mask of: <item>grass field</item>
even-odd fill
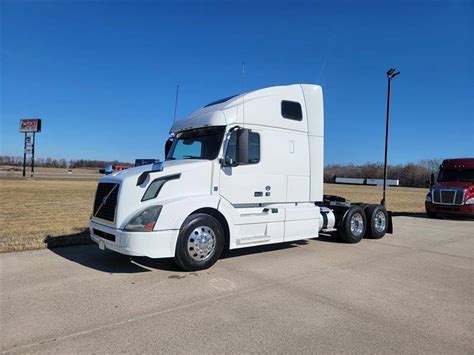
[[[0,209],[0,252],[26,250],[65,245],[82,244],[88,242],[87,224],[91,213],[94,194],[97,183],[97,179],[73,179],[63,178],[25,179],[2,178],[0,182],[0,196],[1,200]],[[391,188],[388,193],[388,208],[395,212],[423,212],[426,189],[406,188]],[[362,201],[372,203],[379,203],[381,198],[381,189],[377,187],[325,184],[325,194],[339,195],[355,202]]]
[[[0,206],[0,252],[44,248],[55,243],[67,245],[85,243],[88,239],[87,233],[84,233],[92,208],[94,193],[97,183],[96,179],[83,180],[71,179],[38,179],[0,179],[0,194],[2,202]],[[57,239],[51,241],[52,237]]]

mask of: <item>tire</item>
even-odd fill
[[[366,228],[366,217],[363,209],[359,206],[356,205],[349,208],[345,214],[342,220],[341,224],[338,229],[339,238],[343,241],[347,243],[357,243],[361,241],[364,236]]]
[[[428,212],[427,210],[427,214],[429,218],[437,218],[438,216],[437,214],[433,212]]]
[[[206,269],[212,266],[221,256],[224,245],[224,232],[222,227],[217,219],[207,214],[201,213],[193,214],[186,218],[181,227],[177,241],[174,260],[179,267],[187,271],[194,271]]]
[[[388,214],[384,206],[380,205],[369,205],[365,210],[367,221],[367,227],[365,237],[373,239],[379,239],[383,237],[387,232],[389,219],[388,218]]]

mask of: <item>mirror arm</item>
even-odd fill
[[[239,165],[239,164],[240,163],[236,162],[232,164],[227,164],[223,158],[219,158],[218,163],[219,161],[219,164],[223,167],[235,167]]]

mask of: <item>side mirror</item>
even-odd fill
[[[113,168],[112,165],[107,165],[104,170],[105,175],[108,175],[112,173],[113,172]]]
[[[174,141],[174,137],[171,137],[166,141],[165,146],[165,160],[166,158],[167,157],[172,145]]]
[[[241,164],[247,164],[249,160],[249,133],[252,131],[248,129],[243,129],[239,127],[236,127],[228,133],[227,142],[224,155],[224,159],[220,159],[220,164],[224,167],[235,167]]]
[[[430,188],[434,186],[435,182],[435,177],[434,173],[431,173],[430,180]]]
[[[239,129],[237,132],[237,162],[240,164],[247,164],[249,160],[249,136],[250,130],[248,129]]]

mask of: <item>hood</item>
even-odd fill
[[[455,181],[451,182],[439,182],[434,185],[432,189],[447,189],[452,188],[457,189],[461,188],[466,189],[470,189],[474,187],[474,183],[470,182],[458,182]]]
[[[145,185],[149,182],[150,178],[155,178],[185,172],[191,170],[202,168],[210,164],[210,161],[206,160],[182,159],[184,160],[170,160],[155,164],[149,164],[131,168],[113,173],[100,178],[100,182],[122,182],[126,180],[130,180],[134,178],[138,179],[144,172],[150,172],[150,177],[145,181]],[[156,168],[160,165],[160,169]]]
[[[211,194],[213,162],[208,160],[190,160],[184,160],[166,161],[161,164],[150,164],[129,169],[104,176],[99,181],[100,183],[107,182],[120,184],[118,192],[116,207],[116,217],[114,221],[107,221],[93,217],[93,220],[112,227],[123,228],[127,221],[139,211],[149,206],[154,205],[167,203],[167,201],[194,196],[201,196]],[[153,181],[159,178],[173,176],[170,180],[165,183],[154,198],[143,200],[144,195],[147,190]],[[138,178],[146,172],[150,172],[142,179],[140,179],[141,183],[137,185]]]

